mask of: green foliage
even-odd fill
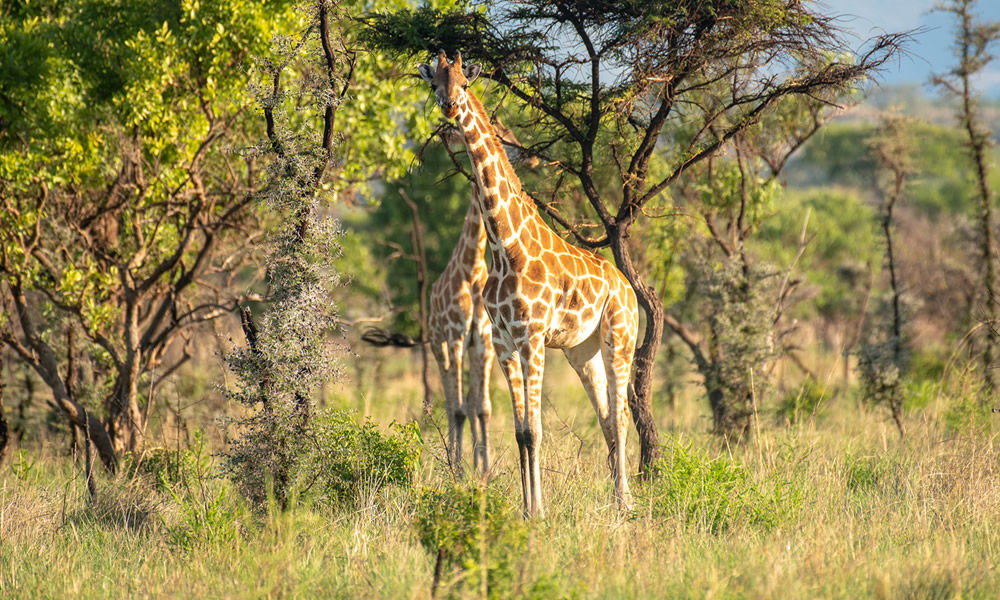
[[[157,490],[165,491],[177,486],[189,486],[198,480],[200,474],[207,473],[209,457],[203,432],[198,429],[194,434],[192,442],[181,447],[172,449],[164,447],[146,448],[141,453],[125,453],[120,460],[121,471],[128,475],[137,475],[143,477]]]
[[[910,468],[909,459],[905,457],[889,454],[864,455],[849,453],[845,456],[843,474],[847,489],[857,497],[864,498],[875,496],[887,497],[893,494],[899,493],[905,489]]]
[[[875,212],[855,193],[824,189],[785,194],[774,214],[765,219],[752,247],[766,260],[773,264],[788,265],[794,259],[802,227],[808,213],[808,245],[797,266],[797,270],[815,295],[815,300],[792,307],[792,314],[806,320],[819,316],[832,321],[854,319],[860,309],[868,279],[867,270],[882,263],[875,258],[880,252],[875,223]]]
[[[254,508],[264,509],[272,496],[285,507],[292,496],[319,504],[348,505],[373,499],[386,486],[408,486],[420,455],[421,441],[416,424],[394,425],[395,433],[386,433],[370,422],[360,424],[347,412],[317,412],[305,423],[294,414],[288,414],[282,421],[274,412],[261,411],[238,422],[241,433],[231,444],[227,452],[225,470]]]
[[[783,188],[779,181],[770,177],[761,177],[756,168],[747,174],[744,167],[742,173],[738,164],[732,161],[728,161],[716,168],[710,177],[695,186],[701,197],[700,205],[712,213],[720,213],[734,215],[740,211],[743,193],[745,184],[746,199],[744,221],[754,228],[763,221],[766,216],[773,212],[775,204],[781,201],[783,194]]]
[[[369,213],[368,220],[355,229],[366,239],[376,242],[391,242],[405,249],[407,255],[412,253],[410,234],[413,224],[411,211],[398,195],[402,188],[417,206],[423,228],[425,251],[429,276],[431,280],[443,271],[458,240],[471,199],[471,184],[460,174],[445,179],[446,174],[454,168],[446,152],[437,141],[433,141],[423,156],[423,163],[406,177],[390,183],[381,204]],[[416,265],[413,261],[396,256],[396,247],[375,243],[371,243],[373,258],[385,265],[385,285],[391,293],[393,303],[402,307],[416,307],[419,303],[416,281]],[[392,330],[415,333],[417,325],[416,310],[397,314]],[[373,290],[376,295],[382,295],[383,289]]]
[[[185,486],[183,493],[170,488],[171,494],[180,509],[181,518],[180,523],[171,527],[168,533],[168,539],[171,544],[189,551],[198,546],[230,547],[237,542],[241,535],[241,522],[249,521],[249,515],[241,503],[230,495],[229,488],[223,484],[209,485],[202,480],[197,490]]]
[[[914,174],[907,191],[907,202],[930,216],[943,215],[971,214],[975,211],[976,199],[975,179],[968,162],[965,134],[959,129],[918,121],[908,125],[908,134],[913,138]],[[867,142],[875,132],[875,126],[848,122],[831,124],[805,146],[801,161],[790,167],[789,182],[814,186],[864,187],[874,180],[875,161]],[[991,172],[991,182],[995,185],[1000,183],[1000,174]]]
[[[799,387],[788,390],[779,401],[776,411],[779,420],[785,423],[794,424],[818,415],[825,403],[830,400],[831,392],[825,385],[811,377],[807,377]]]
[[[689,526],[716,534],[724,532],[739,524],[767,531],[788,523],[798,512],[802,503],[802,492],[789,481],[783,479],[775,472],[768,481],[756,482],[746,467],[736,460],[724,457],[710,458],[706,452],[673,439],[661,459],[653,465],[651,482],[643,499],[655,517],[677,518]]]
[[[24,449],[19,449],[12,459],[10,466],[11,471],[20,481],[37,481],[39,476],[36,466],[36,459],[30,455],[28,451]]]
[[[309,477],[320,482],[325,498],[339,502],[358,500],[360,494],[376,495],[385,486],[409,486],[420,455],[422,441],[417,423],[413,422],[406,425],[393,424],[393,434],[385,434],[374,423],[357,424],[351,414],[344,412],[334,412],[317,418],[313,424],[318,452],[310,461],[313,469]]]
[[[882,458],[870,456],[848,456],[845,462],[845,471],[844,475],[848,489],[854,492],[876,492],[885,484],[892,471],[891,464]]]
[[[931,349],[915,349],[910,356],[908,373],[903,383],[903,407],[908,410],[923,409],[929,406],[938,395],[942,385],[946,369],[946,363],[938,351]]]
[[[416,501],[414,525],[420,541],[425,549],[439,560],[443,571],[442,581],[455,570],[464,573],[459,582],[449,592],[460,597],[463,589],[477,593],[483,583],[482,576],[485,571],[488,598],[508,598],[515,579],[517,560],[524,552],[527,544],[527,526],[513,506],[497,487],[471,484],[454,484],[440,489],[425,489]]]
[[[948,396],[947,408],[944,414],[944,423],[948,432],[954,434],[980,434],[991,431],[996,415],[992,413],[991,409],[1000,407],[990,405],[995,403],[995,395],[987,393],[981,384],[977,384],[970,389],[966,389],[960,394],[953,394]]]
[[[700,366],[708,394],[716,430],[719,434],[741,436],[747,433],[755,397],[758,405],[764,397],[767,386],[766,372],[761,367],[773,354],[774,301],[770,289],[777,279],[773,275],[759,271],[760,267],[744,269],[742,261],[736,257],[715,265],[706,261],[699,266],[697,285],[703,301],[701,309],[710,333],[707,364]]]

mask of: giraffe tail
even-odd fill
[[[367,343],[374,346],[379,347],[393,346],[398,347],[412,347],[418,345],[418,341],[407,335],[400,333],[392,333],[387,330],[373,327],[369,327],[361,334],[361,339]]]

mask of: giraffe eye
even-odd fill
[[[438,87],[437,85],[432,83],[431,86],[432,91],[436,91]]]
[[[469,86],[469,83],[466,83],[461,86],[463,90],[468,90]]]

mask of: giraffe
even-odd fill
[[[466,418],[470,419],[474,469],[486,475],[491,467],[487,428],[491,413],[489,389],[490,374],[495,354],[492,343],[492,328],[482,301],[482,290],[487,278],[485,254],[487,238],[477,202],[472,200],[465,218],[461,234],[444,270],[432,286],[430,298],[429,330],[430,344],[438,365],[446,400],[449,438],[449,461],[459,474],[462,469],[462,437]],[[537,166],[538,159],[520,152],[514,147],[505,144],[504,148],[512,163],[523,163],[530,167]],[[498,121],[495,126],[496,134],[504,141],[520,145],[513,132]],[[470,380],[468,396],[463,396],[463,354],[466,349],[468,354]],[[464,139],[458,129],[450,128],[445,134],[446,144]],[[473,181],[473,194],[478,194],[478,185]]]
[[[484,106],[468,87],[481,71],[479,64],[462,65],[460,52],[450,64],[444,51],[439,52],[436,69],[421,63],[417,73],[430,84],[445,119],[455,119],[463,134],[480,193],[474,196],[483,219],[492,261],[483,292],[484,306],[493,326],[493,343],[511,394],[516,440],[518,445],[525,516],[544,517],[539,460],[542,437],[541,392],[546,347],[561,349],[580,378],[597,415],[610,453],[616,503],[621,511],[631,510],[632,501],[626,474],[625,445],[628,422],[627,387],[637,334],[638,312],[635,294],[623,275],[605,258],[565,242],[541,218],[532,201],[522,192],[521,184],[491,130]]]

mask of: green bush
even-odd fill
[[[199,472],[207,472],[209,457],[205,450],[205,443],[203,434],[200,430],[195,432],[192,442],[183,447],[171,448],[159,447],[146,449],[140,453],[124,453],[121,458],[121,467],[124,474],[143,478],[159,491],[166,491],[179,485],[185,485],[195,481]]]
[[[319,419],[314,423],[317,449],[313,464],[315,468],[312,475],[323,484],[323,497],[340,502],[356,499],[359,493],[376,493],[387,485],[404,486],[409,485],[420,454],[422,440],[416,422],[405,425],[393,424],[393,434],[383,433],[374,423],[357,424],[350,413],[334,412]]]
[[[980,389],[968,393],[956,394],[950,398],[944,417],[945,428],[950,434],[987,432],[991,430],[991,421],[994,416],[990,410],[994,407],[983,403],[981,396],[984,392]],[[991,394],[989,402],[993,402]]]
[[[819,413],[823,403],[829,399],[831,394],[828,388],[813,378],[809,376],[800,387],[787,391],[779,402],[776,413],[780,421],[792,424],[800,422],[804,418],[815,416]]]
[[[494,487],[458,484],[440,489],[424,489],[417,500],[415,526],[422,546],[436,558],[435,572],[439,574],[441,583],[452,582],[447,589],[448,593],[461,596],[463,590],[477,592],[482,589],[482,576],[485,571],[487,594],[492,598],[511,597],[516,577],[515,559],[523,554],[527,545],[527,526],[514,506]]]
[[[653,464],[651,480],[644,500],[655,517],[676,517],[690,526],[703,528],[712,533],[721,533],[738,523],[770,531],[796,514],[802,503],[801,491],[789,482],[779,479],[776,475],[763,482],[755,481],[748,469],[738,461],[723,457],[711,458],[705,453],[675,441],[671,448],[667,448],[662,459]]]
[[[248,522],[248,516],[242,504],[230,495],[228,488],[222,481],[213,481],[211,485],[202,480],[196,488],[185,487],[180,489],[171,488],[169,491],[180,509],[181,521],[168,529],[168,539],[170,543],[187,550],[199,545],[216,545],[223,547],[236,543],[242,532],[241,523]]]
[[[419,457],[422,441],[416,424],[394,425],[394,432],[384,432],[370,422],[359,424],[348,411],[317,412],[304,422],[294,415],[260,411],[239,423],[241,431],[231,444],[226,456],[226,470],[239,489],[255,508],[264,509],[272,498],[285,508],[293,496],[316,503],[342,505],[361,500],[363,496],[373,497],[387,485],[408,486]]]

